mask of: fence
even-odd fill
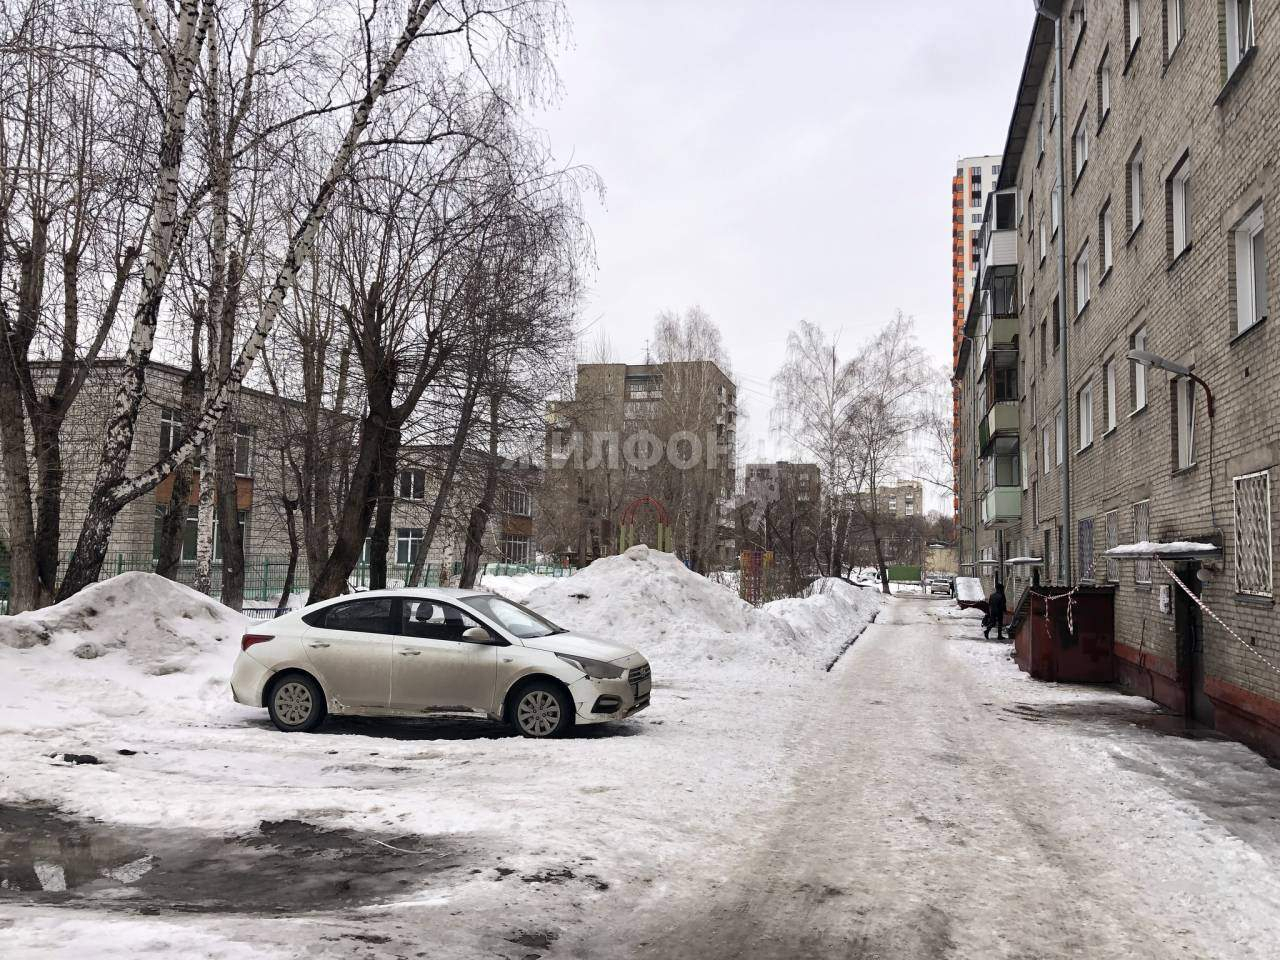
[[[244,581],[244,598],[246,602],[276,602],[283,592],[289,564],[288,556],[249,556],[245,558]],[[128,572],[155,572],[156,560],[150,553],[134,552],[116,552],[108,556],[101,569],[99,579],[103,580]],[[407,583],[412,564],[391,564],[387,564],[387,586],[400,587]],[[306,593],[310,581],[308,566],[305,558],[299,558],[294,572],[293,593]],[[370,581],[370,566],[362,562],[356,566],[348,580],[350,587],[368,588]],[[422,586],[439,586],[445,564],[424,564]],[[217,600],[222,596],[222,569],[220,561],[212,565],[209,595]],[[182,562],[173,579],[188,586],[193,584],[196,570],[194,562]],[[9,589],[8,569],[0,565],[0,614],[7,613]],[[461,571],[461,564],[454,563],[449,566],[449,575],[456,579]],[[62,577],[70,556],[60,562],[58,576]]]
[[[566,577],[571,576],[577,571],[578,567],[549,564],[523,564],[500,562],[492,562],[484,565],[481,571],[482,575],[505,576],[517,576],[525,574],[554,577]]]

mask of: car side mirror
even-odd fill
[[[471,642],[489,644],[494,643],[494,638],[487,630],[479,626],[474,626],[464,630],[461,636],[463,640]]]

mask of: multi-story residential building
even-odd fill
[[[980,260],[980,235],[985,215],[987,198],[994,188],[1001,169],[1001,156],[976,156],[957,159],[952,184],[952,275],[953,297],[953,365],[958,361],[970,299]],[[959,437],[959,397],[954,397],[953,418],[953,435]],[[959,469],[958,439],[954,457],[955,470]],[[960,511],[957,494],[955,512]]]
[[[894,519],[900,519],[924,515],[923,484],[917,481],[908,481],[877,486],[874,497],[875,511],[879,516]],[[858,504],[867,504],[869,499],[866,493],[859,493],[857,497]]]
[[[542,534],[546,551],[582,562],[616,552],[622,538],[655,541],[657,523],[674,535],[673,548],[699,570],[731,562],[736,554],[733,509],[736,475],[736,386],[712,360],[642,364],[579,364],[573,398],[555,404],[549,412]]]
[[[1061,17],[1061,57],[1055,53],[1056,20],[1037,16],[1023,68],[976,289],[992,303],[970,309],[967,324],[976,337],[957,365],[963,420],[961,479],[972,477],[964,497],[980,507],[961,523],[993,561],[1015,554],[1039,557],[1044,580],[1114,592],[1114,657],[1121,679],[1134,690],[1280,754],[1280,623],[1275,614],[1272,474],[1280,460],[1280,352],[1267,319],[1275,300],[1280,247],[1268,222],[1280,216],[1275,160],[1280,144],[1280,0],[1223,0],[1214,4],[1151,0],[1089,5],[1078,1],[1041,7]],[[1121,560],[1104,555],[1119,544],[1188,542],[1210,545],[1218,553]],[[1013,302],[996,296],[999,278],[1015,277]]]
[[[770,550],[779,535],[810,540],[816,535],[821,506],[820,468],[817,464],[778,461],[770,463],[751,463],[744,467],[745,489],[748,510],[747,527],[759,549]]]
[[[291,551],[285,501],[297,498],[296,471],[303,461],[297,444],[304,426],[303,405],[247,386],[239,391],[232,407],[236,501],[243,538],[249,599],[266,599],[281,587]],[[62,429],[63,473],[59,555],[64,564],[74,547],[91,495],[105,426],[113,406],[119,360],[105,360],[94,366]],[[412,447],[402,449],[392,511],[388,561],[393,576],[402,576],[420,551],[438,485],[434,480],[444,456],[440,448]],[[540,468],[527,462],[502,465],[497,505],[486,533],[483,560],[533,561],[532,525]],[[176,446],[184,433],[181,414],[183,369],[154,362],[148,368],[146,395],[141,405],[128,470],[140,472]],[[170,505],[173,478],[125,506],[116,519],[101,575],[153,568],[157,558],[162,517]],[[478,479],[488,455],[469,451],[426,559],[433,581],[461,560],[469,511],[480,497]],[[197,556],[199,476],[195,477],[187,502],[177,579],[192,582]],[[331,413],[321,418],[322,441],[335,450],[335,469],[342,475],[349,464],[354,421]],[[0,496],[0,581],[7,561],[8,520],[5,499]],[[216,515],[214,521],[213,594],[219,594],[222,567]],[[309,582],[306,546],[301,547],[294,588],[305,593]],[[370,559],[368,540],[353,580],[363,583]],[[339,476],[334,482],[340,489],[346,482]],[[302,538],[300,519],[294,532]]]

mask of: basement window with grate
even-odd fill
[[[1253,473],[1233,478],[1235,537],[1236,588],[1238,593],[1268,598],[1272,596],[1272,559],[1269,470]]]

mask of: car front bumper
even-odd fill
[[[620,720],[632,715],[650,706],[651,680],[647,673],[648,664],[642,662],[644,675],[631,679],[638,665],[631,665],[620,679],[606,680],[583,677],[569,685],[570,692],[574,699],[576,716],[578,724],[589,724]]]

